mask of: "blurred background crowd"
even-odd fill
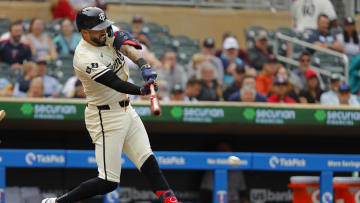
[[[147,61],[158,71],[159,97],[162,101],[184,101],[188,102],[205,101],[267,102],[278,103],[320,103],[326,105],[359,105],[360,85],[360,43],[354,17],[337,16],[334,6],[330,0],[312,1],[298,0],[293,2],[291,7],[292,25],[275,30],[270,30],[254,25],[245,30],[247,48],[239,46],[238,37],[228,30],[224,30],[222,44],[216,46],[213,38],[194,40],[189,36],[181,35],[171,36],[167,27],[147,21],[139,14],[134,14],[131,22],[113,20],[120,29],[129,30],[143,46],[142,52]],[[89,0],[50,0],[53,21],[47,22],[37,18],[12,21],[6,18],[0,19],[0,31],[1,35],[0,48],[0,97],[86,98],[81,82],[73,74],[72,56],[81,36],[74,24],[76,12],[87,6],[96,6],[106,9],[106,5],[103,1]],[[343,54],[350,60],[346,67],[339,67],[345,64],[331,55],[325,54],[311,48],[298,46],[276,38],[278,32],[288,36],[319,47]],[[130,81],[138,84],[142,82],[137,66],[127,59],[131,74]],[[287,57],[295,60],[296,64],[284,63],[279,57]],[[131,100],[144,100],[149,98],[132,96]],[[305,15],[308,11],[318,15]],[[326,74],[319,70],[326,70]]]

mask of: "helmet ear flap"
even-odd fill
[[[109,26],[107,29],[108,38],[109,37],[113,37],[114,36],[112,26]]]

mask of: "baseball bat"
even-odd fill
[[[6,114],[5,110],[0,110],[0,121],[4,119],[2,118],[4,118]]]
[[[151,106],[152,114],[155,116],[160,116],[161,112],[161,108],[160,105],[159,100],[156,93],[154,89],[154,85],[152,84],[150,85],[151,97]]]

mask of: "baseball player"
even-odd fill
[[[85,112],[85,121],[87,129],[95,146],[95,152],[98,169],[98,176],[82,183],[71,191],[57,198],[45,198],[41,203],[65,203],[74,202],[98,195],[103,195],[115,190],[120,181],[121,165],[121,153],[124,152],[135,165],[141,173],[145,175],[150,182],[152,189],[160,199],[162,203],[178,203],[177,199],[171,190],[159,167],[151,148],[146,130],[139,117],[129,102],[127,94],[138,95],[145,95],[150,94],[150,84],[154,84],[156,89],[156,73],[152,71],[150,66],[141,56],[140,51],[141,47],[127,31],[114,31],[113,22],[108,20],[102,9],[95,7],[86,7],[78,12],[76,22],[78,29],[82,33],[82,38],[75,51],[73,64],[76,74],[83,84],[86,95],[87,105]],[[129,72],[124,55],[136,63],[140,69],[146,84],[142,87],[127,82],[129,76]]]

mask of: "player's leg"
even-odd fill
[[[128,129],[122,125],[114,125],[114,123],[121,123],[120,121],[125,124],[125,113],[120,114],[120,113],[102,111],[98,112],[99,122],[96,122],[96,117],[90,120],[94,122],[86,122],[90,135],[94,141],[96,160],[98,167],[99,176],[84,182],[74,189],[60,197],[56,198],[56,203],[64,203],[73,202],[86,199],[98,195],[103,195],[112,191],[115,190],[120,180],[121,166],[121,153],[125,135]],[[44,203],[48,203],[45,200]],[[86,115],[89,116],[90,113]],[[49,203],[54,203],[50,201]]]
[[[143,124],[141,120],[135,111],[131,107],[130,112],[132,117],[128,135],[126,137],[124,143],[123,151],[136,166],[146,177],[148,179],[155,194],[161,199],[162,203],[173,202],[178,202],[174,194],[170,189],[168,183],[159,167],[156,159],[152,152],[150,144],[147,133]]]

